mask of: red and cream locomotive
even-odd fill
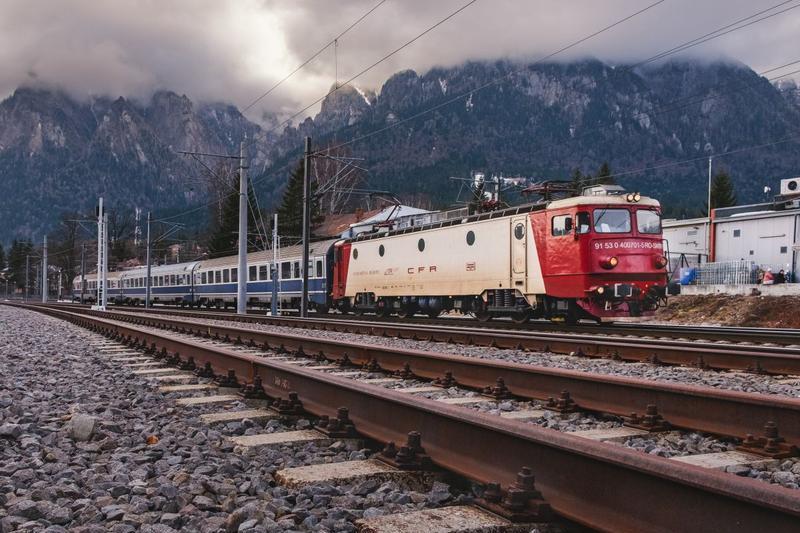
[[[659,201],[604,184],[588,188],[579,196],[459,217],[448,217],[444,211],[438,219],[423,225],[394,223],[393,227],[338,242],[333,247],[333,274],[330,285],[331,305],[344,312],[367,312],[404,317],[419,313],[435,316],[446,310],[474,314],[480,321],[506,315],[519,323],[535,317],[574,322],[582,318],[606,321],[651,315],[665,298],[667,261],[661,231]]]

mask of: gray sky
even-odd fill
[[[156,89],[170,89],[196,100],[231,102],[243,108],[380,0],[63,0],[4,0],[0,25],[0,99],[10,95],[16,87],[33,81],[61,87],[78,97],[94,94],[146,98]],[[423,72],[433,66],[449,66],[471,59],[535,59],[585,36],[649,4],[652,0],[478,0],[475,4],[355,82],[359,87],[378,89],[386,77],[407,67]],[[557,57],[566,60],[590,55],[612,63],[638,60],[775,5],[781,0],[667,0],[659,6]],[[345,80],[459,7],[468,0],[388,0],[338,42],[338,77]],[[689,53],[706,59],[729,58],[740,60],[759,71],[800,59],[800,7],[697,47]],[[332,47],[247,113],[256,120],[264,109],[286,115],[321,96],[334,82],[335,65]],[[800,0],[792,0],[774,11],[800,5]]]

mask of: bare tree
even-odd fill
[[[319,202],[321,213],[336,214],[353,209],[358,199],[353,197],[353,190],[364,180],[364,171],[360,164],[360,159],[352,157],[349,147],[340,147],[331,149],[323,150],[312,158],[312,175],[316,181],[316,189],[320,195]]]

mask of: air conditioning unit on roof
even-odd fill
[[[789,196],[800,195],[800,177],[794,177],[796,178],[782,179],[780,185],[780,194],[783,196]]]

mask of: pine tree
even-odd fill
[[[224,189],[226,196],[222,199],[219,212],[215,218],[217,222],[208,242],[208,254],[210,259],[235,254],[238,248],[239,202],[239,183],[238,174],[234,173],[229,180],[229,186]],[[255,193],[252,186],[252,182],[248,181],[248,195],[251,200],[248,209],[248,251],[253,251],[259,248],[256,244],[262,239],[253,237],[258,231],[259,227],[256,222],[252,199]]]
[[[33,253],[33,244],[29,241],[22,241],[14,239],[8,258],[8,266],[11,280],[17,288],[24,289],[26,280],[26,256]],[[28,278],[29,282],[32,282],[32,273]]]
[[[573,172],[571,177],[572,185],[575,191],[575,194],[581,194],[583,187],[587,185],[586,179],[587,177],[583,175],[580,169],[576,168]]]
[[[615,182],[608,162],[604,162],[601,166],[598,172],[594,181],[597,184],[614,184]]]
[[[734,187],[729,175],[724,171],[719,171],[713,178],[711,188],[711,205],[712,209],[728,207],[736,206],[737,199],[735,194]]]
[[[303,201],[303,192],[304,170],[302,161],[301,160],[290,176],[281,204],[277,211],[278,217],[279,233],[283,236],[287,236],[298,239],[302,239]],[[315,184],[312,180],[312,187],[311,220],[312,224],[320,221],[320,215],[319,200],[314,194],[315,188]]]

